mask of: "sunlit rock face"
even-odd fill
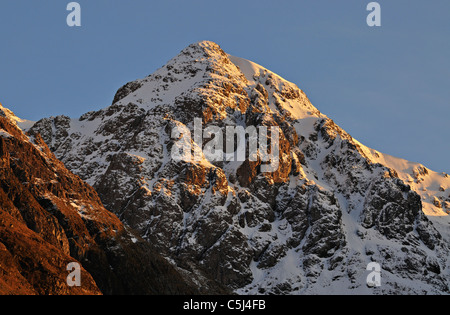
[[[241,294],[367,293],[447,293],[449,283],[447,235],[444,227],[431,223],[423,211],[424,200],[416,187],[405,181],[409,171],[396,159],[363,146],[312,105],[302,90],[274,73],[252,62],[226,54],[217,44],[206,41],[191,45],[149,77],[128,83],[118,91],[111,106],[101,110],[88,113],[77,119],[62,116],[43,119],[30,128],[31,135],[39,133],[55,155],[72,171],[94,187],[106,207],[129,225],[181,270],[207,278]],[[210,161],[202,152],[212,139],[204,136],[195,139],[195,119],[200,119],[203,129],[213,126],[226,136],[227,127],[277,127],[279,131],[279,165],[271,172],[261,171],[267,162],[257,159]],[[174,160],[172,153],[181,136],[173,137],[173,129],[188,130],[191,137],[185,142],[200,153],[201,159]],[[377,261],[383,268],[383,286],[370,289],[366,283],[367,263]],[[435,175],[433,184],[447,185],[438,197],[442,209],[448,196],[449,177]],[[425,176],[423,172],[416,176],[416,181]],[[252,141],[245,139],[247,151]]]

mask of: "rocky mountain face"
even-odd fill
[[[174,294],[197,293],[198,289],[163,258],[157,254],[150,244],[134,234],[113,214],[105,209],[94,189],[70,172],[64,166],[50,151],[40,136],[28,137],[18,128],[12,112],[0,106],[0,294],[33,294],[48,295],[85,294],[89,295],[108,294]],[[81,286],[68,286],[67,278],[74,269],[68,266],[72,263],[77,263],[81,266],[80,281]]]
[[[422,206],[426,201],[417,186],[427,174],[412,172],[421,169],[418,165],[405,166],[397,159],[363,146],[312,105],[302,90],[268,70],[252,62],[226,54],[217,44],[205,41],[191,45],[149,77],[128,83],[118,90],[111,107],[87,113],[77,119],[61,116],[42,119],[29,130],[38,142],[41,138],[65,166],[95,188],[105,207],[134,229],[181,272],[198,275],[198,281],[216,281],[239,294],[382,293],[448,294],[450,281],[447,212],[450,200],[450,179],[443,174],[434,173],[427,187],[439,185],[438,204],[427,203],[439,216],[430,221]],[[279,166],[272,172],[261,171],[267,163],[260,155],[257,159],[210,161],[202,152],[213,138],[219,143],[223,140],[218,133],[195,138],[195,119],[200,119],[204,130],[212,126],[224,136],[229,127],[279,127]],[[382,268],[382,286],[374,288],[366,285],[367,264],[376,261]],[[184,140],[201,159],[173,159],[173,152]],[[182,130],[193,136],[188,140],[173,130]],[[255,139],[249,137],[244,140],[247,150]],[[417,180],[413,186],[407,176]],[[233,148],[224,153],[233,154]]]

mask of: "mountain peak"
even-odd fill
[[[220,46],[220,45],[212,41],[207,40],[203,40],[191,44],[184,49],[183,51],[187,49],[195,49],[193,50],[199,49],[204,50],[206,53],[207,51],[214,52],[220,52],[224,53],[224,52]]]
[[[215,62],[219,61],[223,58],[227,58],[227,55],[223,49],[217,43],[210,41],[204,41],[193,43],[186,47],[176,56],[168,63],[170,64],[177,60],[182,61],[200,61]]]
[[[406,184],[408,165],[390,159],[363,146],[314,107],[298,87],[265,68],[248,60],[228,55],[215,42],[201,41],[188,46],[164,66],[148,77],[128,83],[117,92],[112,107],[86,114],[78,121],[63,117],[40,120],[31,130],[38,133],[67,167],[94,187],[105,205],[179,267],[187,266],[239,293],[310,293],[333,292],[336,287],[344,293],[368,293],[365,272],[368,261],[383,262],[385,285],[376,292],[420,292],[424,287],[431,292],[448,292],[448,224],[433,224],[424,214],[420,195],[413,188],[426,188],[430,193],[436,185],[433,204],[443,210],[450,206],[449,186],[441,178],[420,167],[414,167],[411,181],[417,181],[416,186]],[[279,127],[279,168],[271,173],[261,171],[264,160],[252,161],[246,156],[239,160],[199,161],[174,159],[171,153],[176,144],[191,144],[189,152],[204,148],[227,133],[229,128],[268,127]],[[203,128],[201,137],[174,139],[174,127],[193,134],[196,118],[201,119],[202,127],[215,129],[214,138]],[[254,141],[244,135],[242,143],[245,150]],[[415,270],[405,267],[404,260],[408,260]],[[227,147],[228,154],[234,149]]]
[[[216,43],[209,41],[202,41],[190,45],[185,48],[176,56],[170,60],[162,67],[148,77],[130,82],[119,89],[114,98],[113,104],[122,105],[126,105],[132,103],[144,108],[152,108],[159,105],[168,104],[173,104],[176,98],[186,93],[194,87],[203,84],[209,80],[212,74],[217,74],[223,70],[230,72],[238,72],[235,66],[230,62],[226,53]],[[245,77],[241,74],[243,81]]]
[[[228,107],[246,110],[251,98],[261,98],[257,105],[259,112],[273,112],[283,116],[287,115],[297,119],[311,116],[324,117],[310,102],[304,93],[296,85],[267,69],[257,64],[245,59],[228,55],[217,43],[210,41],[201,41],[189,45],[157,71],[145,78],[130,82],[119,89],[114,98],[113,104],[118,105],[134,104],[139,107],[148,110],[159,106],[170,107],[179,103],[185,103],[185,99],[202,99],[209,99],[212,112],[223,111]],[[230,95],[235,95],[234,100]]]

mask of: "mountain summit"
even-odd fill
[[[420,165],[385,155],[362,145],[312,105],[302,90],[269,70],[248,60],[228,55],[215,42],[203,41],[191,45],[150,76],[128,83],[118,90],[110,107],[84,114],[78,119],[62,116],[42,119],[29,130],[31,135],[40,135],[51,150],[69,169],[95,188],[106,208],[136,230],[180,271],[219,283],[240,294],[387,293],[449,293],[448,244],[449,233],[447,212],[450,208],[450,180],[448,175],[435,173]],[[202,154],[200,160],[174,160],[171,152],[181,139],[173,135],[173,130],[185,130],[185,134],[195,135],[196,120],[202,123],[202,136],[184,141],[190,148],[203,150],[214,137],[217,145],[222,142],[217,132],[213,138],[206,130],[217,130],[224,136],[229,128],[278,127],[279,167],[272,172],[262,172],[263,159],[227,160],[211,161]],[[367,285],[367,264],[376,261],[382,268],[382,286],[373,288]],[[252,137],[241,138],[248,149],[253,143]]]

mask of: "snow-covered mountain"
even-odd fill
[[[39,133],[55,155],[73,172],[95,188],[106,207],[158,248],[159,252],[183,272],[200,275],[225,285],[240,294],[387,293],[419,293],[444,294],[449,292],[450,276],[448,257],[450,194],[450,179],[448,175],[435,173],[421,165],[380,153],[361,144],[313,106],[303,91],[274,73],[248,60],[228,55],[215,42],[203,41],[189,46],[151,76],[125,84],[116,94],[112,105],[101,110],[87,113],[77,119],[61,116],[42,119],[29,130],[32,135]],[[216,126],[225,134],[227,127],[278,126],[281,130],[279,142],[279,168],[273,173],[261,173],[262,160],[209,162],[203,154],[199,161],[179,161],[172,158],[171,151],[179,139],[171,137],[174,128],[189,130],[194,135],[194,118],[201,118],[203,127]],[[368,262],[377,262],[382,266],[381,287],[369,288],[366,283]],[[190,144],[195,149],[203,149],[207,138],[196,142],[194,138]]]

